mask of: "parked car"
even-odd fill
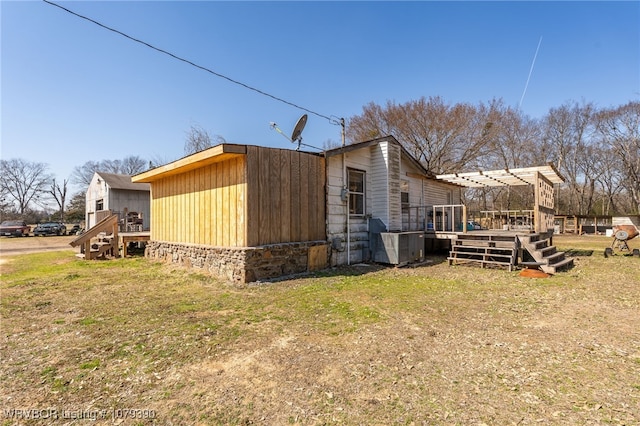
[[[10,220],[8,221],[3,221],[0,225],[0,235],[7,236],[28,236],[31,230],[30,226],[27,225],[25,221],[15,220]]]
[[[73,225],[71,229],[68,231],[68,235],[79,235],[85,230],[79,226],[81,225],[75,224],[77,225]]]
[[[467,230],[481,230],[483,229],[479,222],[472,221],[468,221],[467,224]]]
[[[37,225],[33,232],[35,236],[58,235],[66,235],[66,228],[63,224],[55,222],[49,222]]]

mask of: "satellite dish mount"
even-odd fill
[[[297,143],[298,145],[296,150],[299,151],[302,144],[302,139],[301,135],[303,131],[307,121],[307,114],[303,114],[298,120],[296,124],[290,137],[286,136],[282,131],[282,130],[278,128],[276,122],[271,122],[270,126],[284,136],[288,140],[292,143]]]

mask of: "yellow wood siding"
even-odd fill
[[[288,150],[247,146],[246,155],[228,156],[222,161],[205,164],[201,167],[184,169],[184,172],[161,175],[151,181],[153,192],[151,208],[151,240],[214,246],[239,247],[302,241],[325,240],[325,186],[324,157]]]
[[[244,156],[239,156],[226,161],[210,164],[203,167],[154,181],[152,185],[154,191],[152,203],[152,240],[220,246],[241,247],[246,245],[244,206],[246,183],[244,179],[246,163]]]

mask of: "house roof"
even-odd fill
[[[116,174],[101,172],[96,172],[96,174],[104,180],[110,188],[115,189],[129,190],[144,191],[150,191],[150,185],[147,183],[138,183],[132,182],[132,177],[129,175]]]
[[[132,177],[132,182],[151,182],[168,176],[186,172],[194,169],[242,155],[246,155],[248,146],[235,144],[221,144],[187,156],[167,164],[160,166],[139,174]]]
[[[437,175],[436,178],[451,183],[466,187],[488,187],[511,186],[534,185],[537,173],[539,173],[547,179],[553,184],[564,182],[564,179],[550,163],[549,165],[524,168],[469,172]]]
[[[363,148],[373,146],[386,141],[394,143],[400,147],[403,155],[419,170],[424,173],[426,177],[434,177],[432,173],[428,172],[422,164],[406,150],[402,144],[393,136],[389,135],[384,137],[378,138],[372,140],[354,143],[337,148],[325,151],[325,156],[329,157],[357,150]]]

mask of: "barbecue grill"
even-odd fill
[[[618,226],[613,229],[614,233],[613,236],[614,240],[609,248],[605,249],[605,257],[607,257],[614,254],[614,248],[621,252],[631,252],[633,256],[640,257],[640,250],[634,248],[632,252],[627,242],[632,239],[639,235],[639,233],[635,226]]]

